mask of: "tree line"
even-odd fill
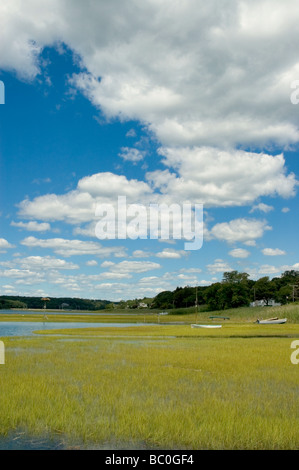
[[[240,307],[247,306],[252,302],[261,300],[265,305],[269,305],[270,301],[273,300],[278,303],[283,304],[299,300],[299,271],[292,270],[284,272],[280,277],[271,279],[266,276],[255,281],[249,279],[249,274],[236,271],[224,272],[222,281],[214,283],[208,286],[188,287],[178,287],[173,291],[164,291],[158,294],[154,299],[152,303],[152,308],[165,309],[191,307],[196,305],[206,305],[209,310],[221,310]]]
[[[73,298],[51,298],[46,303],[46,308],[56,310],[70,310],[93,311],[116,308],[139,308],[141,299],[151,309],[170,309],[191,307],[204,305],[210,310],[221,310],[249,306],[251,302],[262,300],[266,306],[273,300],[278,303],[283,304],[299,300],[299,271],[291,270],[283,273],[280,277],[276,277],[270,280],[267,276],[261,278],[256,281],[249,279],[249,274],[236,271],[224,272],[222,281],[214,283],[208,286],[187,287],[178,287],[173,291],[163,291],[152,299],[145,298],[113,303],[107,300],[100,300]],[[45,302],[39,297],[5,296],[0,296],[0,309],[24,309],[43,309]]]
[[[104,300],[81,299],[79,298],[70,298],[50,298],[46,303],[46,308],[56,310],[79,310],[94,311],[101,310],[105,309],[108,304],[110,304],[110,301]],[[0,296],[0,309],[9,309],[13,308],[18,309],[42,309],[45,303],[41,297],[33,297],[11,296]]]

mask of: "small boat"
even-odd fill
[[[211,316],[208,318],[213,319],[220,319],[229,320],[230,318],[231,317],[219,316]]]
[[[205,325],[195,324],[191,324],[191,328],[220,328],[223,326],[221,325]]]
[[[261,320],[257,319],[257,323],[260,324],[282,324],[286,323],[287,319],[286,318],[282,319],[276,318],[269,318],[271,319]]]

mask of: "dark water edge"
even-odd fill
[[[15,450],[28,451],[37,450],[37,451],[44,450],[48,451],[51,450],[129,450],[159,450],[159,447],[154,446],[150,447],[146,442],[127,442],[115,441],[95,443],[85,443],[77,439],[73,439],[60,436],[49,436],[45,435],[44,437],[32,436],[24,432],[12,432],[4,436],[0,436],[0,451],[9,450],[7,451]]]
[[[45,438],[31,437],[27,436],[22,433],[20,434],[16,433],[12,433],[5,436],[0,436],[0,450],[62,450],[66,449],[65,444],[57,439],[46,437]]]
[[[94,328],[115,327],[120,328],[136,326],[143,326],[145,323],[104,323],[96,322],[98,323],[86,322],[27,322],[17,321],[13,322],[5,321],[0,321],[0,338],[11,336],[33,336],[35,331],[46,330],[76,329],[90,328]],[[151,325],[149,322],[147,325]]]
[[[119,313],[111,313],[106,311],[104,312],[98,311],[94,312],[92,311],[70,310],[51,310],[47,309],[45,310],[39,309],[34,310],[26,309],[0,309],[0,314],[7,315],[11,314],[12,315],[23,315],[21,316],[30,315],[40,315],[38,316],[50,314],[48,315],[77,316],[112,316],[110,317],[122,315]],[[129,311],[126,315],[135,316],[142,316],[144,312],[137,313]]]

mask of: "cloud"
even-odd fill
[[[131,128],[126,134],[126,137],[136,137],[137,135],[135,129]]]
[[[21,241],[22,245],[32,248],[39,247],[49,249],[53,249],[55,253],[67,257],[79,255],[96,255],[100,257],[106,257],[111,255],[120,256],[125,254],[123,247],[104,247],[99,243],[87,241],[75,240],[76,239],[70,240],[61,238],[45,239],[38,239],[34,237],[28,237]]]
[[[143,250],[135,250],[132,254],[133,257],[138,258],[147,258],[153,255],[152,254],[152,253],[147,252]]]
[[[274,207],[263,203],[259,203],[259,204],[253,206],[251,210],[250,209],[250,213],[253,213],[255,211],[260,211],[266,213],[267,213],[274,210]]]
[[[171,9],[168,1],[163,6],[158,2],[146,0],[138,8],[134,3],[134,15],[132,15],[132,2],[118,5],[122,27],[116,29],[117,19],[110,9],[93,8],[94,21],[88,21],[88,35],[83,28],[69,39],[67,29],[64,35],[65,41],[73,46],[80,55],[87,71],[73,77],[73,82],[95,105],[100,107],[108,117],[116,116],[122,119],[137,119],[148,124],[150,128],[164,144],[180,146],[191,145],[220,145],[255,144],[264,145],[270,142],[278,142],[281,146],[298,140],[294,110],[289,103],[289,85],[291,77],[296,77],[297,56],[295,52],[299,42],[296,33],[296,18],[299,13],[295,0],[286,6],[275,0],[270,7],[268,0],[264,0],[259,3],[248,1],[223,5],[217,0],[206,3],[189,0]],[[72,10],[71,21],[78,21],[78,16],[83,14],[76,5]],[[277,9],[284,22],[283,29],[274,13]],[[89,37],[93,38],[93,49],[89,45]],[[102,35],[94,30],[102,27]],[[289,48],[289,39],[295,47]],[[274,61],[273,50],[277,51]],[[266,11],[267,15],[260,13]]]
[[[297,53],[299,42],[297,27],[299,14],[297,0],[289,0],[287,4],[277,0],[245,0],[241,2],[226,2],[225,8],[220,0],[188,0],[175,5],[169,0],[162,3],[151,0],[145,0],[139,4],[132,0],[125,2],[118,0],[109,5],[89,0],[87,7],[77,0],[27,0],[26,5],[20,0],[10,0],[9,4],[2,5],[0,11],[2,38],[0,52],[0,68],[14,71],[33,80],[42,70],[40,54],[44,47],[65,44],[73,51],[82,72],[72,76],[71,84],[85,94],[108,118],[117,117],[121,120],[138,120],[146,125],[164,146],[258,146],[263,147],[269,145],[289,146],[299,141],[296,107],[290,104],[290,83],[297,78],[299,69]]]
[[[202,279],[199,283],[199,285],[203,286],[207,286],[211,285],[211,281],[203,280]]]
[[[149,261],[130,261],[127,260],[117,263],[110,262],[102,263],[101,267],[108,267],[110,272],[124,274],[133,273],[137,273],[137,274],[145,272],[152,270],[160,269],[161,265],[157,263]]]
[[[299,263],[296,263],[292,265],[285,265],[281,267],[281,271],[284,272],[284,271],[288,271],[292,270],[299,271]]]
[[[130,261],[126,260],[118,263],[115,263],[110,261],[106,261],[101,264],[101,268],[106,268],[109,270],[100,273],[95,276],[89,276],[90,279],[109,279],[113,280],[124,279],[130,279],[134,276],[151,270],[161,269],[161,265],[157,263],[149,261]],[[130,288],[127,284],[126,289]],[[136,294],[133,295],[136,297]]]
[[[271,265],[263,265],[259,267],[258,273],[264,275],[269,274],[269,275],[273,274],[277,274],[282,271],[281,270],[281,269]]]
[[[68,0],[11,0],[0,4],[0,69],[14,71],[23,79],[46,78],[47,72],[40,55],[47,46],[72,50],[79,72],[69,78],[68,86],[83,93],[107,120],[116,118],[122,121],[138,121],[160,147],[159,154],[164,166],[154,172],[148,172],[146,182],[107,172],[99,173],[80,179],[76,188],[63,194],[49,194],[21,201],[18,216],[30,221],[19,228],[29,229],[39,222],[61,221],[73,225],[76,235],[94,235],[95,209],[98,204],[116,201],[117,195],[126,195],[129,203],[170,202],[190,201],[203,203],[207,207],[252,207],[252,211],[268,212],[272,206],[254,203],[264,197],[294,197],[298,184],[295,175],[288,171],[282,150],[288,150],[299,141],[298,108],[290,103],[290,83],[299,76],[298,48],[299,44],[298,26],[299,8],[297,0],[244,0],[240,2],[189,0],[182,2],[147,0],[140,2],[134,0],[107,2]],[[123,247],[106,247],[98,243],[58,238],[46,240],[29,237],[21,242],[24,246],[50,249],[59,255],[124,256]],[[212,239],[251,246],[270,228],[265,220],[241,219],[215,224],[207,234]],[[140,154],[126,146],[122,156],[134,162],[140,158]],[[6,240],[1,239],[0,251],[13,247]],[[70,288],[77,289],[79,284],[70,282]],[[41,229],[42,224],[34,226]]]
[[[180,269],[180,272],[189,273],[198,273],[202,272],[202,269],[198,268],[184,268]]]
[[[39,223],[35,221],[26,222],[16,222],[12,221],[11,223],[11,227],[12,226],[24,229],[28,231],[32,231],[41,232],[49,231],[51,228],[49,223]]]
[[[284,160],[282,156],[261,155],[238,152],[223,152],[213,149],[192,149],[185,154],[182,148],[180,152],[170,150],[164,163],[173,166],[180,176],[167,170],[147,173],[147,182],[134,179],[129,180],[124,176],[111,173],[99,173],[79,179],[76,189],[61,195],[49,194],[37,197],[31,200],[25,199],[19,205],[19,216],[29,219],[36,219],[46,221],[62,221],[75,226],[73,234],[96,237],[95,228],[96,224],[99,219],[95,214],[97,209],[108,204],[111,209],[115,220],[118,214],[118,196],[125,196],[128,206],[137,203],[147,210],[150,204],[165,204],[169,206],[175,202],[180,208],[183,202],[189,202],[193,205],[202,204],[213,207],[240,206],[250,203],[261,195],[289,197],[293,195],[297,183],[293,175],[284,175]],[[31,221],[26,223],[22,222],[16,223],[18,227],[33,230],[41,231],[50,228],[48,222],[40,223]],[[258,204],[259,210],[268,210],[271,206]],[[244,240],[236,238],[236,241],[251,243],[251,238]],[[210,234],[206,231],[204,236],[215,235],[216,227]],[[175,220],[181,223],[181,211]],[[147,214],[144,223],[147,229]],[[130,230],[127,236],[132,236]],[[164,233],[158,233],[162,238]],[[133,233],[136,228],[132,227]],[[255,222],[246,222],[251,224]]]
[[[272,155],[261,153],[246,152],[241,150],[224,150],[208,147],[160,148],[160,154],[164,156],[163,164],[176,171],[164,170],[159,170],[147,173],[147,179],[154,187],[175,200],[188,200],[193,203],[203,203],[205,207],[224,207],[248,205],[261,196],[279,196],[287,198],[295,195],[295,190],[298,183],[293,173],[286,175],[285,162],[283,155]],[[259,208],[265,209],[266,205],[259,204]]]
[[[86,265],[89,266],[97,266],[98,264],[96,260],[90,260],[86,262]]]
[[[144,159],[144,152],[141,151],[135,148],[123,147],[122,146],[120,154],[119,155],[123,160],[128,161],[135,163],[136,163]]]
[[[232,250],[229,252],[230,256],[234,257],[235,258],[247,258],[250,254],[251,253],[247,250],[241,248],[237,248],[237,249]]]
[[[97,205],[109,203],[116,207],[118,196],[125,196],[128,203],[134,203],[141,200],[149,200],[152,191],[147,183],[135,179],[129,180],[124,176],[108,172],[104,173],[99,173],[79,179],[76,189],[63,195],[49,194],[37,197],[32,200],[26,199],[19,204],[19,215],[24,218],[31,218],[50,221],[64,221],[70,224],[78,224],[95,221],[95,212]]]
[[[187,252],[183,250],[165,249],[161,252],[157,252],[155,256],[159,258],[170,259],[178,259],[182,257],[183,256],[187,256],[188,254]]]
[[[18,264],[23,269],[45,269],[70,270],[79,269],[78,265],[64,260],[55,258],[48,256],[43,257],[39,256],[30,256],[23,258],[19,259],[15,259],[14,262]]]
[[[43,272],[27,269],[11,268],[13,269],[9,269],[1,271],[0,272],[0,277],[12,279],[14,279],[14,283],[18,285],[18,284],[22,284],[31,285],[35,283],[39,283],[44,281],[45,279],[44,274]]]
[[[111,272],[104,272],[99,275],[99,278],[102,279],[129,279],[132,277],[130,273],[126,272],[126,273],[115,272],[113,271]]]
[[[208,264],[206,267],[210,273],[211,274],[222,273],[232,271],[232,269],[229,265],[229,264],[224,261],[220,259],[216,260],[215,260],[213,264]]]
[[[39,179],[35,179],[31,182],[34,184],[38,184],[39,185],[47,183],[50,183],[51,181],[51,179],[49,178],[37,178]]]
[[[286,253],[286,252],[280,249],[279,249],[266,248],[262,250],[262,253],[266,256],[278,256],[285,255]]]
[[[7,249],[15,248],[14,247],[14,245],[13,245],[6,240],[7,239],[1,238],[0,239],[0,253],[5,253]]]
[[[253,219],[239,218],[241,219],[235,219],[229,222],[219,223],[217,224],[211,229],[210,234],[211,237],[229,243],[241,242],[243,243],[252,244],[257,238],[261,238],[266,230],[271,230],[271,227],[267,225],[267,222],[265,221]]]

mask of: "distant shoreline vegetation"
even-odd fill
[[[163,291],[153,298],[134,299],[125,301],[113,302],[109,300],[99,300],[75,298],[50,298],[45,306],[49,310],[70,310],[87,311],[137,309],[170,310],[194,307],[213,311],[244,307],[262,302],[264,306],[270,306],[274,302],[284,305],[299,300],[299,271],[286,271],[279,277],[270,279],[266,276],[255,281],[249,279],[248,273],[241,273],[237,271],[225,272],[222,281],[214,283],[208,286],[192,286],[178,287],[173,291]],[[45,303],[41,297],[8,296],[2,295],[0,299],[0,309],[43,309]]]
[[[95,311],[102,310],[106,309],[111,302],[106,300],[96,300],[73,298],[56,298],[52,297],[47,303],[47,309],[52,310],[82,310]],[[43,309],[44,303],[40,297],[6,296],[0,296],[0,309]]]

